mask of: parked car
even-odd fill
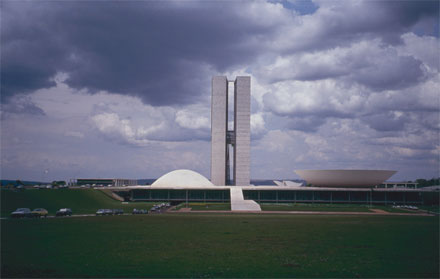
[[[99,209],[96,213],[97,216],[112,215],[113,215],[113,210],[109,209]]]
[[[28,208],[18,208],[18,209],[11,213],[11,217],[14,218],[18,218],[31,217],[31,210]]]
[[[148,210],[144,209],[133,209],[132,214],[148,214]]]
[[[116,215],[120,215],[124,214],[124,211],[121,209],[113,209],[113,214]]]
[[[48,211],[46,209],[42,208],[38,208],[34,209],[31,213],[32,217],[40,218],[43,217],[47,217],[48,213]]]
[[[96,213],[97,216],[101,216],[106,215],[106,213],[105,209],[98,209]]]
[[[69,208],[62,208],[56,212],[56,216],[71,216],[72,214],[72,210]]]

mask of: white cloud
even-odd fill
[[[438,73],[440,65],[439,59],[440,59],[439,55],[440,43],[439,39],[435,37],[429,36],[418,36],[413,33],[407,33],[402,35],[403,44],[396,46],[396,48],[400,55],[407,55],[412,56],[422,61],[425,65],[429,67],[429,71]]]
[[[207,109],[205,108],[200,108],[198,109],[194,107],[190,108],[177,111],[176,114],[175,120],[177,124],[184,128],[193,129],[210,129],[210,122],[209,118],[205,117],[206,116],[200,114],[201,111],[205,111]]]
[[[94,123],[99,130],[99,131],[108,136],[112,138],[119,138],[124,139],[130,142],[136,141],[135,135],[136,136],[135,132],[131,126],[130,120],[124,119],[120,119],[116,113],[104,113],[95,115],[91,118]]]
[[[265,126],[265,122],[262,113],[257,113],[259,114],[251,114],[251,133],[255,135],[260,135],[266,131]]]
[[[305,81],[288,81],[282,82],[272,85],[272,91],[263,96],[265,107],[277,114],[283,115],[302,116],[312,115],[335,116],[340,116],[344,117],[352,114],[362,108],[364,96],[358,91],[357,87],[347,88],[343,85],[331,80],[324,80],[315,82]]]

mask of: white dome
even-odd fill
[[[214,186],[207,178],[200,174],[194,171],[190,170],[180,169],[182,170],[178,170],[172,171],[162,176],[155,181],[151,186],[167,186],[175,187],[202,186]]]

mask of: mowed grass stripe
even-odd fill
[[[1,220],[2,246],[2,277],[227,277],[338,277],[380,277],[391,278],[438,277],[439,262],[439,223],[437,217],[403,216],[335,216],[261,215],[180,214],[176,215],[117,216],[97,218],[71,218],[36,220]]]

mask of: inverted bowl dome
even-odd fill
[[[388,179],[397,172],[396,171],[390,170],[295,170],[295,172],[310,184],[317,187],[360,187],[372,187],[378,185],[382,183]]]
[[[151,186],[185,187],[192,186],[214,186],[209,180],[202,175],[194,171],[190,170],[181,169],[181,170],[172,171],[162,176],[155,181]]]

